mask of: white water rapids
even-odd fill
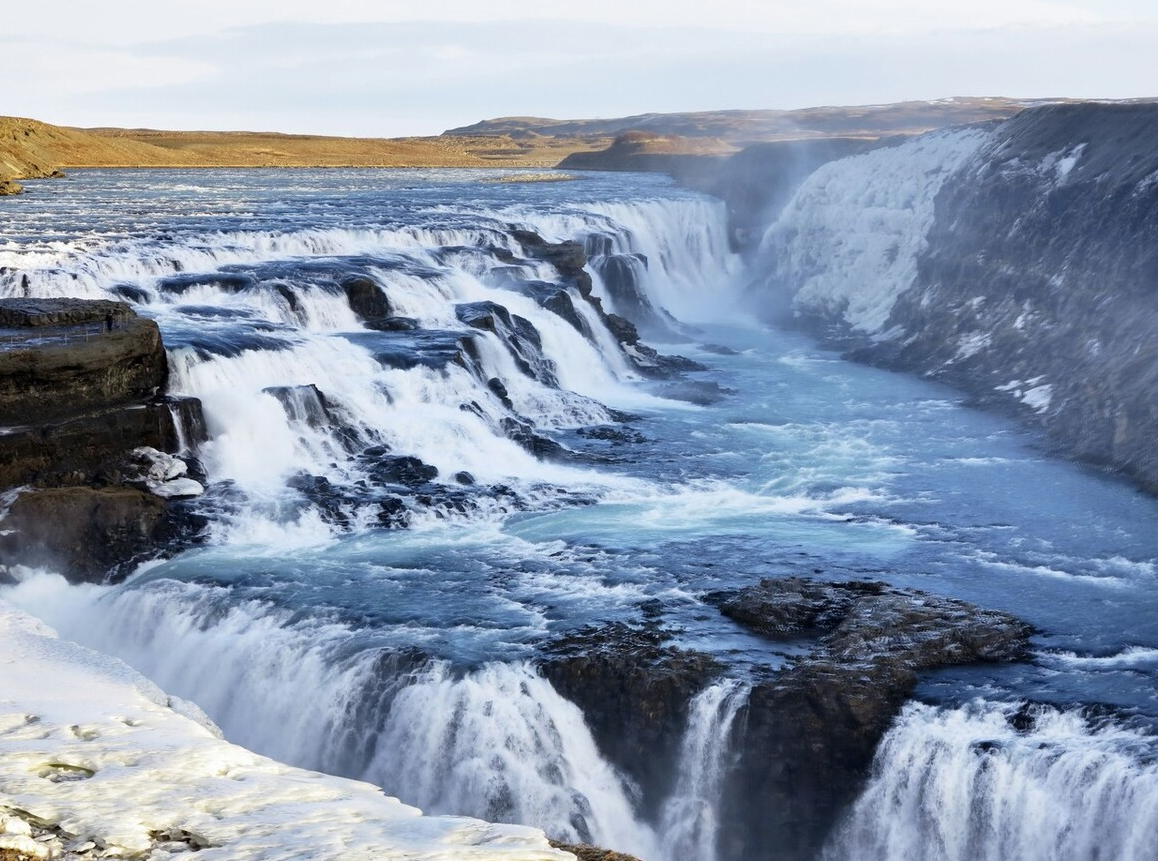
[[[1004,420],[962,409],[954,392],[847,363],[797,335],[758,328],[742,311],[752,274],[727,246],[723,205],[642,177],[597,178],[569,189],[492,186],[456,175],[330,173],[291,191],[261,172],[234,176],[209,198],[174,206],[168,173],[149,174],[158,197],[140,202],[140,182],[112,171],[82,175],[112,222],[90,230],[88,206],[30,194],[27,220],[0,237],[0,296],[128,297],[163,328],[172,365],[170,393],[201,399],[210,436],[195,452],[208,473],[208,544],[148,565],[122,587],[72,587],[50,574],[31,574],[1,594],[78,641],[124,659],[173,694],[196,702],[238,743],[294,764],[369,780],[424,810],[515,821],[658,861],[724,861],[720,836],[737,825],[725,805],[755,667],[782,667],[787,653],[722,618],[705,596],[774,576],[884,579],[1020,614],[1042,629],[1035,666],[979,669],[988,700],[969,707],[976,678],[954,675],[938,691],[948,705],[908,707],[882,746],[866,789],[825,851],[828,861],[1107,861],[1154,861],[1158,790],[1153,736],[1110,719],[1091,723],[1069,708],[1042,712],[1029,730],[1009,724],[1015,701],[1104,702],[1125,714],[1153,715],[1153,659],[1128,667],[1099,655],[1154,655],[1156,506],[1110,483],[1048,460]],[[802,190],[765,246],[803,284],[801,304],[844,307],[870,331],[914,270],[942,172],[975,143],[931,138],[911,165],[894,152],[828,171]],[[679,647],[708,651],[728,669],[693,698],[665,795],[650,799],[600,751],[582,713],[537,672],[540,645],[601,622],[647,625],[654,610]],[[708,367],[673,379],[651,380],[575,284],[516,242],[512,228],[587,244],[595,296],[611,311],[623,311],[596,261],[615,257],[676,343],[662,346]],[[353,312],[341,284],[366,278],[412,330],[375,331]],[[381,454],[417,459],[438,474],[415,490],[375,476]],[[513,421],[576,452],[572,460],[538,457],[511,430]],[[378,510],[390,493],[403,501],[409,529],[382,529]],[[488,302],[511,317],[474,329],[458,312]],[[331,511],[300,489],[302,475],[336,489]],[[567,294],[579,326],[541,300]],[[878,289],[849,297],[868,276]]]

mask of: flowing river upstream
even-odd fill
[[[423,810],[516,822],[660,861],[729,861],[720,834],[737,827],[723,801],[731,730],[744,720],[748,684],[792,660],[792,653],[720,615],[707,596],[773,577],[882,581],[1011,613],[1034,627],[1032,661],[968,666],[928,674],[879,749],[872,778],[823,851],[827,859],[1146,859],[1158,853],[1158,501],[1116,480],[1049,455],[1038,437],[1005,417],[968,408],[954,389],[844,360],[800,333],[758,323],[766,303],[759,261],[729,251],[724,204],[647,174],[592,174],[570,182],[515,182],[517,171],[94,170],[37,182],[0,225],[0,297],[122,298],[160,325],[170,360],[169,394],[202,400],[207,438],[183,452],[205,467],[207,493],[190,504],[208,520],[205,540],[112,586],[70,585],[51,571],[30,572],[0,597],[41,618],[66,637],[123,659],[171,693],[199,704],[234,742],[295,765],[367,780]],[[663,628],[677,647],[715,656],[725,671],[691,702],[667,797],[649,799],[604,757],[577,708],[538,671],[547,645],[611,623]],[[689,359],[677,373],[650,374],[647,354],[620,343],[590,302],[545,259],[525,253],[529,237],[583,243],[595,298],[638,325],[643,344]],[[372,329],[349,303],[349,283],[373,284],[388,303],[388,324]],[[1031,728],[1018,723],[1027,701],[1039,713]]]

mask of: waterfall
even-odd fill
[[[559,696],[550,684],[526,664],[492,664],[458,678],[446,664],[438,664],[399,692],[375,744],[375,753],[361,776],[429,812],[469,814],[492,821],[534,824],[556,838],[613,847],[649,860],[660,858],[654,832],[635,817],[625,783],[601,756],[577,706]]]
[[[1113,723],[1094,724],[1078,712],[1041,709],[1029,728],[1014,707],[980,703],[957,709],[940,709],[918,704],[908,706],[878,750],[871,780],[826,851],[824,861],[923,861],[934,858],[943,861],[1078,861],[1151,861],[1158,856],[1158,767],[1155,738]]]
[[[578,707],[564,698],[526,662],[490,663],[467,671],[409,650],[375,648],[373,635],[318,616],[312,618],[259,601],[239,601],[231,589],[165,580],[115,590],[68,587],[62,579],[48,576],[29,580],[9,595],[16,604],[38,605],[64,635],[128,661],[171,693],[199,704],[231,741],[289,764],[369,781],[426,812],[457,814],[537,827],[560,839],[614,847],[650,861],[664,861],[654,829],[636,816],[631,788],[600,753]],[[85,624],[96,612],[103,618],[100,626]]]
[[[750,689],[748,685],[734,680],[726,680],[711,685],[695,697],[689,710],[688,724],[681,744],[678,780],[672,796],[665,804],[662,813],[663,857],[672,861],[691,859],[698,861],[716,861],[722,792],[728,768],[732,726],[739,710],[746,704]]]

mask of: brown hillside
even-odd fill
[[[550,138],[515,139],[505,136],[468,137],[450,136],[390,139],[370,139],[246,132],[180,132],[139,129],[78,129],[55,126],[29,119],[0,117],[0,181],[48,176],[59,168],[100,167],[553,167],[570,153],[603,147],[611,141],[597,138],[591,142]]]

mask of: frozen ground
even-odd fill
[[[494,825],[467,818],[426,816],[367,784],[288,767],[222,740],[219,732],[195,707],[167,695],[122,662],[62,640],[52,630],[0,600],[0,747],[0,847],[34,858],[166,858],[196,850],[198,861],[264,859],[454,859],[458,861],[568,861],[572,856],[550,848],[542,832],[520,826]]]

